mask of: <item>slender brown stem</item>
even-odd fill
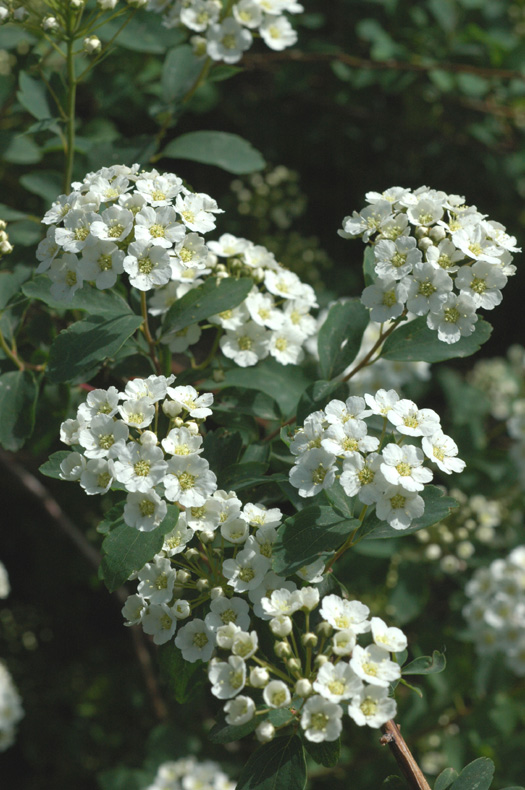
[[[162,367],[157,356],[155,340],[151,334],[149,326],[147,308],[146,294],[143,290],[141,294],[141,302],[142,314],[144,321],[142,327],[145,336],[150,350],[150,355],[156,370],[157,374],[162,375]]]
[[[381,332],[380,336],[376,342],[361,362],[346,375],[340,382],[347,382],[359,371],[370,363],[375,353],[380,347],[386,339],[397,327],[398,323],[404,317],[405,313],[393,322],[393,323],[385,332]]]
[[[296,420],[296,415],[294,415],[264,438],[263,441],[266,442],[270,441],[278,435],[279,435],[282,428],[295,422]]]
[[[16,462],[11,455],[0,449],[0,463],[8,473],[15,477],[18,482],[31,496],[35,498],[51,519],[59,528],[74,544],[90,565],[97,571],[100,564],[100,554],[88,541],[81,531],[65,513],[46,487],[32,474]],[[135,652],[154,711],[160,722],[168,717],[168,711],[160,692],[143,631],[139,626],[130,626],[130,631]],[[115,597],[121,605],[127,600],[127,592],[123,587],[115,591]]]
[[[388,60],[374,60],[353,56],[343,52],[303,52],[296,50],[290,50],[281,52],[245,55],[243,59],[243,65],[249,68],[272,68],[272,63],[284,61],[299,62],[327,62],[340,61],[352,68],[374,70],[381,70],[404,71],[420,73],[426,73],[437,70],[455,73],[464,73],[473,74],[485,78],[497,78],[507,80],[525,80],[525,74],[518,70],[481,67],[469,64],[440,62],[428,63],[417,63],[404,61]]]
[[[381,739],[381,745],[388,745],[403,775],[406,780],[410,790],[431,790],[430,786],[424,777],[423,773],[409,749],[400,731],[399,727],[393,720],[389,720],[381,728],[384,734]]]

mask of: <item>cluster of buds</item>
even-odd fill
[[[0,219],[0,259],[5,255],[10,254],[14,247],[10,244],[7,232],[6,233],[7,224],[5,221]]]
[[[516,270],[512,262],[512,253],[518,251],[515,238],[508,235],[504,226],[487,218],[473,206],[466,206],[464,197],[422,187],[414,191],[399,187],[393,187],[382,193],[371,192],[366,195],[369,205],[359,213],[345,217],[339,234],[344,238],[362,237],[363,242],[373,244],[374,260],[374,283],[365,288],[361,298],[364,305],[370,309],[371,319],[380,323],[398,318],[408,311],[415,316],[426,316],[427,327],[437,331],[438,340],[451,344],[472,333],[478,318],[476,311],[480,308],[491,310],[502,301],[501,290]]]
[[[290,474],[290,483],[299,490],[299,496],[311,497],[333,485],[337,478],[348,496],[356,498],[367,507],[375,504],[376,516],[395,529],[403,530],[424,513],[424,500],[420,494],[433,477],[433,472],[423,463],[427,459],[435,463],[443,473],[462,472],[466,463],[457,457],[458,448],[454,441],[442,431],[439,415],[431,409],[419,409],[413,401],[399,398],[395,390],[378,390],[375,395],[351,396],[345,401],[333,400],[323,409],[307,416],[303,427],[296,432],[290,444],[290,450],[297,458]],[[383,447],[383,442],[387,436],[387,426],[390,431],[388,442]],[[369,426],[378,436],[368,434]]]

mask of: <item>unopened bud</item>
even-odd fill
[[[291,632],[293,628],[293,624],[291,618],[286,615],[280,615],[271,619],[269,624],[272,632],[275,636],[282,637],[288,636]]]
[[[256,667],[251,670],[249,678],[251,686],[255,688],[261,688],[265,687],[268,683],[270,678],[269,673],[265,668],[261,667]]]
[[[199,555],[199,553],[196,549],[192,548],[189,548],[184,552],[184,556],[188,559],[192,559]]]
[[[93,35],[94,36],[89,36],[84,39],[84,51],[88,54],[94,54],[100,51],[102,47],[101,41],[98,37]]]
[[[315,647],[318,642],[318,637],[313,632],[309,632],[302,635],[301,640],[302,644],[306,647]]]
[[[291,672],[300,672],[302,666],[301,662],[298,658],[294,657],[293,657],[288,659],[286,663]]]
[[[433,241],[433,242],[437,244],[441,241],[446,238],[446,233],[445,229],[441,226],[438,225],[433,227],[429,231],[429,236]]]
[[[184,570],[178,570],[176,574],[176,578],[179,583],[184,584],[191,579],[191,574]]]
[[[208,530],[202,530],[199,534],[199,538],[201,542],[205,544],[213,541],[215,536],[213,532]]]
[[[42,19],[41,26],[43,30],[49,31],[53,31],[59,29],[59,23],[55,16],[49,16]]]
[[[295,685],[295,694],[301,697],[305,697],[310,695],[312,691],[312,684],[308,679],[304,678],[300,678]]]
[[[419,226],[415,229],[414,233],[417,239],[421,239],[424,237],[428,236],[428,228],[427,228],[423,226]]]
[[[435,246],[434,245],[431,239],[427,237],[425,237],[419,240],[418,245],[419,249],[425,252],[431,247]]]
[[[322,654],[319,654],[315,659],[314,664],[319,668],[323,666],[328,661],[328,657]]]
[[[331,624],[326,621],[321,621],[318,625],[316,630],[319,635],[326,638],[330,637],[333,631]]]
[[[285,641],[275,642],[274,651],[277,656],[281,658],[288,658],[291,654],[291,649],[289,644]]]
[[[182,410],[182,407],[177,403],[171,400],[165,400],[162,404],[162,410],[164,414],[168,417],[172,419],[178,416]]]
[[[213,587],[210,591],[210,596],[212,600],[216,600],[217,599],[226,596],[222,587],[216,586],[218,587]]]
[[[208,579],[202,578],[197,581],[196,586],[197,590],[202,592],[203,591],[209,588],[209,583]]]
[[[207,41],[205,37],[195,35],[190,38],[190,43],[193,49],[193,52],[196,57],[201,57],[206,55],[206,51]]]
[[[186,422],[185,426],[188,431],[193,435],[198,435],[199,431],[199,428],[196,422],[192,421],[188,421],[190,422]]]
[[[275,729],[273,725],[268,721],[263,722],[256,728],[255,733],[258,740],[262,743],[267,743],[274,739],[275,733]]]

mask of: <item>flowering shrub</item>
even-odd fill
[[[143,790],[186,790],[192,787],[197,787],[201,790],[235,790],[235,785],[221,769],[217,763],[210,761],[198,762],[195,758],[189,757],[162,763],[159,767],[154,781]]]

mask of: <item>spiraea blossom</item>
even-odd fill
[[[200,790],[235,790],[235,782],[231,781],[218,764],[210,760],[198,761],[194,756],[164,762],[158,767],[157,772],[152,784],[143,790],[178,790],[194,788]]]
[[[487,567],[478,568],[464,589],[470,600],[463,609],[463,615],[467,621],[471,638],[474,642],[477,652],[482,655],[502,653],[506,665],[512,672],[521,677],[525,676],[525,546],[518,546],[505,558],[495,560]]]
[[[0,752],[4,751],[14,743],[16,736],[16,729],[17,725],[24,715],[20,696],[15,686],[11,676],[8,670],[4,664],[0,661]]]
[[[222,211],[207,194],[190,192],[175,174],[140,171],[138,165],[108,167],[87,175],[82,182],[74,183],[71,194],[59,196],[42,220],[49,226],[46,237],[37,248],[38,272],[46,272],[52,282],[50,292],[54,298],[67,302],[87,283],[101,290],[112,288],[121,277],[146,297],[148,313],[159,321],[158,338],[174,353],[183,353],[199,341],[203,329],[196,323],[178,331],[162,326],[165,316],[172,304],[191,290],[204,284],[208,276],[219,279],[244,277],[253,280],[252,290],[238,306],[210,317],[213,330],[221,335],[220,351],[241,367],[252,366],[269,355],[282,364],[297,364],[303,360],[305,340],[317,331],[310,311],[318,305],[313,289],[293,273],[283,268],[266,248],[225,233],[216,241],[205,241],[203,235],[215,228],[216,215]]]
[[[432,480],[434,474],[426,464],[430,459],[445,474],[462,471],[466,463],[457,457],[458,449],[454,441],[442,431],[438,414],[430,409],[419,409],[413,401],[400,398],[396,391],[380,389],[374,395],[352,396],[345,401],[331,400],[323,410],[311,413],[291,440],[290,449],[296,460],[290,474],[290,481],[302,497],[310,497],[332,486],[337,478],[348,497],[355,497],[366,506],[375,506],[376,516],[395,529],[402,530],[408,528],[413,520],[424,514],[424,501],[421,495],[426,484]],[[381,441],[388,430],[394,440],[382,446]]]
[[[241,59],[245,51],[251,47],[255,37],[260,37],[271,50],[280,51],[296,43],[298,35],[291,24],[287,15],[303,12],[303,6],[295,0],[241,0],[227,5],[226,12],[221,0],[148,0],[147,9],[162,14],[162,25],[168,28],[178,27],[193,32],[191,41],[198,56],[207,56],[213,60],[233,64]]]
[[[366,195],[367,207],[344,218],[339,235],[346,239],[360,237],[373,247],[373,283],[364,289],[361,300],[369,310],[372,321],[383,323],[407,314],[426,317],[427,326],[436,332],[440,341],[451,344],[474,332],[478,308],[491,310],[503,300],[501,291],[515,271],[511,254],[519,251],[514,237],[508,235],[504,226],[489,219],[474,206],[467,206],[462,196],[448,194],[424,186],[413,191],[399,187],[391,188],[382,193],[371,192]]]

